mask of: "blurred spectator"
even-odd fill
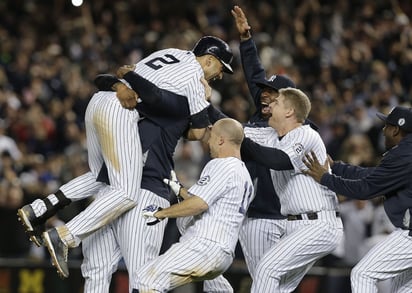
[[[0,154],[4,154],[7,153],[13,161],[18,162],[22,160],[22,155],[14,139],[13,138],[6,135],[6,121],[0,119]],[[2,163],[0,161],[0,168],[2,167]]]
[[[240,64],[238,49],[239,38],[230,13],[231,2],[196,0],[144,1],[108,0],[94,1],[75,8],[69,1],[55,0],[16,0],[0,2],[0,137],[0,153],[3,153],[0,170],[0,214],[3,232],[14,236],[12,241],[0,240],[1,254],[5,256],[26,256],[30,245],[16,219],[15,209],[38,196],[53,192],[56,187],[87,170],[87,151],[85,146],[84,113],[89,98],[95,90],[93,80],[96,74],[106,72],[114,73],[119,65],[134,63],[154,50],[169,47],[188,49],[201,35],[214,34],[226,40],[233,48],[235,55],[233,66],[235,72],[230,78],[214,83],[213,103],[230,116],[244,122],[254,111]],[[374,117],[377,111],[383,112],[397,104],[412,105],[412,4],[411,0],[373,1],[322,1],[318,0],[296,1],[239,0],[236,4],[246,9],[262,62],[269,75],[282,73],[288,75],[312,98],[313,108],[310,119],[316,123],[332,158],[341,159],[363,165],[374,165],[384,151],[381,132],[382,124]],[[208,156],[208,151],[199,143],[182,142],[176,148],[176,172],[184,185],[192,185]],[[68,220],[88,203],[83,202],[63,211],[58,215],[64,221]],[[362,231],[367,217],[362,217],[352,219],[363,225],[358,227]],[[352,213],[359,208],[355,202],[349,203]],[[356,237],[347,237],[348,246]],[[359,241],[364,233],[359,231]],[[372,213],[378,215],[379,208]]]
[[[364,134],[354,134],[347,137],[343,142],[339,155],[336,159],[355,165],[367,167],[376,165],[376,156],[373,148],[368,136]]]
[[[340,211],[342,216],[342,220],[344,224],[344,232],[345,236],[344,247],[344,253],[342,258],[346,266],[354,266],[364,255],[363,246],[365,241],[369,236],[369,228],[372,220],[374,209],[373,211],[373,206],[369,201],[353,200],[345,200],[340,205]]]

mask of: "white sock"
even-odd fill
[[[47,210],[46,206],[43,200],[39,199],[36,199],[32,204],[31,202],[31,206],[33,209],[36,217],[39,217],[43,215]]]
[[[50,194],[47,198],[49,199],[53,206],[55,206],[59,201],[55,194]]]
[[[31,205],[34,211],[36,217],[39,217],[43,215],[47,210],[47,208],[43,200],[39,199],[38,199],[31,203]],[[47,197],[54,207],[59,201],[55,194],[51,194],[47,196]]]

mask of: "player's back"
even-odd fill
[[[243,161],[233,157],[221,158],[210,160],[202,172],[201,177],[188,191],[202,198],[209,206],[208,210],[200,215],[195,217],[196,220],[193,226],[190,226],[183,237],[190,237],[194,236],[206,238],[214,241],[220,245],[229,252],[233,253],[238,237],[239,231],[248,207],[253,197],[253,183]]]
[[[198,113],[209,105],[205,99],[205,90],[200,80],[204,75],[202,68],[195,55],[190,51],[171,48],[157,51],[143,59],[136,64],[135,72],[156,85],[160,88],[187,97],[189,104],[191,114]]]

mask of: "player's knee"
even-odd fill
[[[136,201],[126,197],[127,198],[123,198],[119,203],[116,208],[119,212],[123,213],[130,210],[130,209],[134,208],[137,204],[137,202]]]

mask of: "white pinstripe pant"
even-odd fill
[[[210,280],[205,280],[203,284],[203,291],[206,293],[233,293],[233,289],[231,285],[227,279],[222,275],[220,275],[215,278]],[[189,226],[193,224],[193,216],[188,216],[190,217],[178,217],[176,223],[180,233],[183,235],[188,227]]]
[[[82,246],[83,252],[82,274],[85,279],[84,293],[105,293],[109,292],[112,275],[117,269],[118,263],[123,256],[129,275],[129,282],[130,292],[132,286],[137,287],[136,280],[136,273],[143,265],[159,255],[167,219],[155,225],[151,226],[146,226],[146,221],[142,215],[143,208],[151,204],[155,204],[164,208],[169,206],[169,202],[165,199],[148,190],[142,189],[139,198],[138,205],[108,225],[84,239]]]
[[[412,236],[407,235],[410,231],[406,230],[397,229],[389,235],[384,240],[373,247],[360,261],[353,269],[351,273],[351,284],[353,293],[374,293],[378,292],[377,281],[381,280],[392,279],[391,293],[401,293],[412,292]]]
[[[138,129],[139,113],[135,110],[127,110],[121,106],[114,92],[97,92],[91,99],[88,105],[85,118],[88,153],[88,159],[91,175],[87,179],[96,179],[104,161],[107,167],[110,185],[102,185],[96,198],[86,209],[66,224],[70,232],[75,238],[77,244],[84,238],[113,220],[134,206],[138,200],[142,171],[142,153]],[[71,188],[78,189],[75,181],[71,181],[69,186],[67,183],[61,191],[70,193]]]
[[[287,221],[285,234],[276,245],[267,252],[262,258],[256,269],[251,291],[253,293],[282,293],[291,292],[297,287],[304,276],[317,260],[333,251],[336,248],[343,236],[343,227],[341,219],[336,217],[335,211],[318,213],[320,218],[316,220],[305,220]]]
[[[254,276],[255,270],[263,255],[279,241],[281,236],[285,233],[286,223],[286,219],[271,219],[249,218],[245,218],[239,235],[239,239],[248,269],[253,280]]]
[[[157,292],[167,292],[175,288],[191,282],[213,279],[221,274],[228,269],[233,260],[233,256],[225,251],[214,242],[207,239],[196,237],[192,237],[181,242],[173,244],[167,251],[144,266],[138,273],[138,288],[140,293]]]

